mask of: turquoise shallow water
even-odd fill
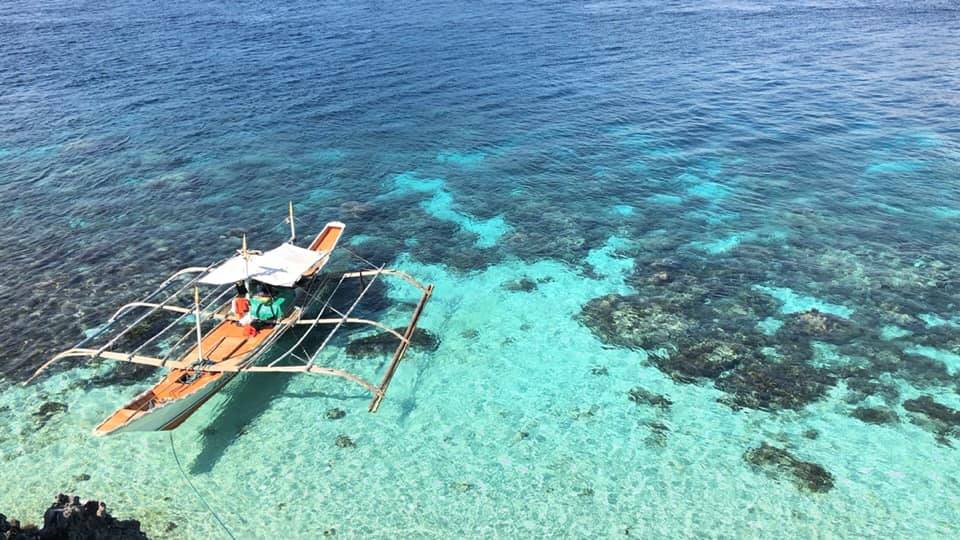
[[[366,414],[367,397],[354,387],[317,377],[241,376],[174,433],[175,449],[189,476],[239,538],[385,537],[957,537],[960,520],[960,309],[957,296],[960,134],[956,127],[960,17],[951,3],[806,2],[787,9],[765,2],[539,4],[339,3],[153,5],[139,2],[103,7],[49,1],[0,6],[0,195],[7,204],[0,218],[1,269],[0,444],[0,512],[25,519],[36,517],[59,490],[107,500],[118,515],[136,517],[155,538],[216,538],[223,533],[179,475],[167,433],[94,438],[90,431],[106,415],[157,377],[100,364],[61,369],[32,387],[17,385],[51,353],[77,341],[124,302],[143,294],[174,269],[219,258],[237,247],[243,231],[259,249],[283,240],[285,201],[295,200],[305,235],[336,218],[347,223],[347,243],[365,257],[400,268],[437,287],[421,324],[440,339],[436,350],[411,350],[378,414]],[[371,312],[399,325],[415,297],[393,286],[377,292]],[[344,339],[323,359],[373,378],[386,359],[346,357]],[[765,443],[794,455],[763,467],[746,458]],[[825,489],[792,477],[797,461],[809,477],[830,478]],[[325,416],[333,407],[347,412],[339,421]]]

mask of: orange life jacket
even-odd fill
[[[232,309],[235,314],[238,318],[242,318],[250,309],[250,301],[245,297],[237,297],[233,299],[232,305]]]

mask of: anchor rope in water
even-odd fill
[[[175,448],[172,429],[169,433],[170,446],[177,465],[180,472],[185,481],[192,489],[196,496],[231,540],[236,540],[236,538],[218,515],[206,501],[202,495],[192,482],[183,468]]]

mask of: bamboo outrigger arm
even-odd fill
[[[135,308],[151,308],[180,313],[190,313],[194,310],[184,307],[148,302],[138,301],[126,304],[120,307],[111,318],[112,319],[118,318],[121,315]]]
[[[342,277],[347,279],[352,278],[361,278],[380,274],[396,276],[424,292],[426,292],[429,286],[425,286],[410,275],[404,272],[398,270],[386,268],[381,268],[369,270],[344,273]]]
[[[375,320],[348,317],[342,321],[347,324],[363,324],[373,326],[386,332],[391,334],[401,340],[405,340],[404,336],[399,332]],[[295,323],[298,325],[329,324],[336,324],[340,322],[341,318],[325,318],[321,319],[303,319]]]
[[[102,351],[98,353],[98,349],[76,347],[62,352],[54,356],[35,371],[33,375],[22,384],[25,386],[29,384],[43,373],[54,363],[65,358],[78,357],[100,357],[112,360],[129,362],[157,367],[163,367],[165,362],[161,359],[152,357],[137,355],[132,356],[127,354],[111,351]]]
[[[358,376],[344,370],[320,366],[278,366],[274,367],[258,366],[197,366],[189,362],[167,361],[160,358],[139,355],[129,356],[128,354],[110,351],[104,351],[99,354],[100,358],[144,365],[174,369],[192,370],[208,372],[248,372],[301,373],[334,376],[357,383],[375,396],[379,396],[381,391],[378,387]],[[92,357],[97,353],[97,349],[85,348],[74,348],[57,354],[42,366],[23,384],[27,385],[40,375],[51,365],[57,361],[71,357]]]

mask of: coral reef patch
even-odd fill
[[[719,377],[715,383],[717,388],[730,394],[730,398],[724,402],[734,408],[748,408],[762,410],[799,409],[823,397],[831,386],[835,384],[835,378],[826,371],[813,367],[806,363],[792,360],[785,360],[777,362],[767,360],[751,362]]]
[[[610,294],[589,301],[582,309],[577,319],[588,328],[604,342],[615,345],[635,349],[660,347],[665,343],[676,341],[688,328],[691,323],[664,306],[638,295],[629,296]]]
[[[691,382],[698,378],[707,378],[714,379],[726,372],[748,362],[755,360],[755,353],[748,348],[737,343],[723,341],[715,339],[707,339],[702,341],[695,341],[687,345],[682,345],[677,352],[669,354],[652,354],[650,358],[654,365],[674,379],[683,382]]]
[[[822,312],[814,308],[809,310],[788,315],[778,332],[781,338],[788,341],[801,341],[811,339],[833,343],[847,343],[858,334],[858,328],[848,320],[829,313]]]
[[[630,400],[639,405],[647,405],[664,410],[669,409],[673,402],[666,396],[649,391],[637,385],[628,392],[628,396]]]
[[[893,410],[882,407],[857,407],[851,412],[851,416],[866,423],[877,424],[895,424],[899,422],[899,417]]]
[[[773,446],[763,441],[759,447],[749,449],[744,453],[743,458],[751,467],[775,479],[779,479],[785,475],[800,489],[816,493],[824,493],[830,491],[834,486],[834,478],[832,474],[819,464],[800,460],[785,449]]]
[[[351,340],[346,347],[346,353],[353,357],[368,357],[389,354],[395,350],[399,342],[396,336],[388,332],[380,333]],[[435,351],[439,345],[439,338],[428,330],[417,328],[411,337],[410,344],[412,348],[427,351]],[[395,331],[402,334],[406,328],[396,328]]]
[[[930,395],[923,395],[917,398],[905,400],[903,404],[904,409],[913,414],[913,419],[915,423],[933,432],[938,442],[945,445],[952,446],[950,439],[960,437],[960,411],[937,402]]]
[[[68,410],[68,406],[64,403],[52,401],[44,402],[38,410],[32,414],[38,429],[43,427],[55,416]]]

